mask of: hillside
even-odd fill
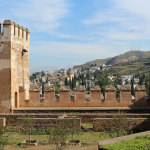
[[[83,68],[90,66],[90,64],[94,64],[96,63],[97,65],[105,63],[106,65],[110,64],[113,65],[127,62],[134,61],[139,59],[148,58],[150,57],[150,51],[130,51],[128,52],[127,52],[123,54],[121,54],[117,56],[111,58],[101,59],[94,60],[90,62],[88,62],[82,65],[75,66],[72,68],[78,68],[85,67]]]
[[[112,75],[116,73],[122,75],[126,73],[127,74],[134,74],[132,75],[139,74],[143,74],[143,73],[147,76],[149,76],[150,72],[150,58],[148,59],[144,59],[144,61],[143,61],[139,59],[138,61],[125,63],[112,66],[111,67],[107,67],[105,71],[104,69],[104,73],[108,73],[112,74]]]

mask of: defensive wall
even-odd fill
[[[85,87],[83,86],[77,86],[75,89],[75,99],[73,100],[70,99],[70,88],[67,86],[63,86],[60,88],[59,99],[55,99],[55,90],[54,86],[50,86],[45,88],[44,97],[44,99],[40,100],[40,91],[39,87],[35,86],[32,86],[29,91],[30,98],[27,101],[24,97],[24,92],[23,88],[20,87],[19,94],[19,101],[17,101],[17,108],[22,107],[38,107],[42,108],[47,107],[133,107],[131,108],[138,107],[148,107],[150,106],[150,102],[146,98],[146,89],[144,85],[137,85],[135,88],[135,99],[131,99],[131,90],[129,86],[127,85],[122,85],[120,89],[120,99],[116,99],[116,90],[114,86],[110,85],[111,86],[106,86],[105,93],[105,99],[101,99],[101,90],[99,86],[92,86],[90,89],[90,98],[88,99],[85,98]]]
[[[14,109],[12,108],[18,107],[16,101],[20,100],[19,99],[19,86],[22,86],[24,89],[24,99],[29,99],[29,49],[30,33],[28,29],[21,26],[10,20],[5,20],[2,25],[0,22],[0,101],[1,111],[4,112],[8,112]]]
[[[117,110],[122,110],[127,113],[127,116],[131,124],[133,124],[133,122],[138,125],[145,124],[149,123],[150,114],[150,103],[148,99],[146,99],[146,90],[145,86],[141,85],[136,86],[135,91],[135,99],[131,99],[131,90],[129,86],[121,86],[120,91],[120,99],[116,99],[116,90],[114,86],[106,86],[104,95],[105,99],[101,99],[101,90],[99,86],[95,86],[91,87],[90,92],[90,98],[88,99],[85,98],[85,87],[81,86],[75,88],[75,96],[74,100],[70,99],[70,88],[66,86],[62,86],[60,89],[60,95],[59,99],[55,99],[55,88],[52,86],[46,87],[44,93],[44,99],[40,99],[40,91],[39,87],[31,87],[29,90],[29,53],[30,35],[30,31],[10,20],[6,20],[1,24],[0,22],[0,118],[0,124],[5,125],[5,121],[7,125],[13,125],[15,126],[20,117],[24,110],[35,117],[36,123],[41,125],[46,126],[50,124],[60,117],[59,116],[65,113],[69,114],[78,112],[82,122],[93,122],[93,127],[95,131],[100,130],[99,127],[104,126],[110,124],[113,117],[113,113],[119,112]],[[67,73],[71,79],[74,74],[71,71]],[[80,126],[81,121],[79,121]]]

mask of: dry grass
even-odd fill
[[[8,150],[12,149],[17,150],[22,149],[33,150],[37,149],[36,150],[40,149],[39,150],[43,149],[46,150],[50,150],[55,148],[55,146],[53,145],[48,145],[48,135],[32,135],[31,138],[33,140],[37,140],[39,141],[39,145],[36,147],[23,146],[19,146],[19,143],[26,139],[26,140],[30,137],[27,135],[21,135],[17,133],[11,133],[9,139],[9,143],[4,148],[4,150]],[[75,139],[77,140],[81,140],[81,142],[87,142],[87,144],[83,146],[85,147],[89,147],[89,145],[93,145],[93,142],[97,147],[97,142],[103,140],[108,139],[110,138],[108,134],[106,133],[101,134],[104,136],[100,136],[100,132],[95,132],[91,131],[93,132],[77,132],[75,135]],[[91,127],[91,124],[83,124],[87,127]],[[71,135],[70,134],[69,139],[71,139]],[[68,149],[67,147],[64,149]],[[78,147],[74,148],[75,149]],[[79,147],[78,148],[79,150]]]

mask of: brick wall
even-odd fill
[[[149,130],[150,128],[150,119],[146,118],[127,118],[126,125],[127,127],[128,125],[129,129],[133,129],[134,130],[135,128],[142,131],[143,130]],[[93,120],[93,130],[96,131],[105,130],[109,130],[113,128],[114,127],[113,118],[96,118],[94,119]]]
[[[103,101],[100,97],[100,90],[95,90],[93,89],[90,93],[90,99],[88,100],[85,99],[85,89],[83,90],[76,90],[75,93],[75,100],[70,100],[70,88],[69,90],[67,86],[67,90],[61,90],[60,92],[60,96],[59,100],[55,100],[55,93],[53,88],[53,90],[45,91],[45,98],[44,100],[40,100],[40,91],[35,90],[30,91],[30,99],[28,100],[24,100],[21,92],[18,94],[22,95],[20,97],[19,95],[20,107],[132,107],[130,108],[137,107],[150,107],[150,103],[146,98],[146,89],[144,90],[135,90],[135,99],[131,99],[131,90],[129,89],[125,90],[127,89],[120,90],[120,99],[116,99],[116,90],[111,88],[106,90],[105,93],[105,98]],[[112,86],[107,86],[110,87]]]

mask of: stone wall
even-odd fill
[[[127,120],[125,124],[127,125],[125,126],[128,126],[130,130],[137,130],[141,131],[145,130],[149,130],[150,128],[149,123],[150,125],[150,119],[148,118],[127,118]],[[108,131],[113,128],[114,128],[113,118],[96,118],[94,119],[93,120],[93,130],[96,131],[104,130]]]
[[[3,23],[3,31],[0,30],[0,102],[1,104],[0,111],[3,110],[3,112],[9,112],[14,108],[20,107],[19,106],[19,86],[23,86],[24,88],[24,100],[29,98],[29,49],[30,33],[28,29],[26,29],[15,23],[10,20],[5,20]],[[1,22],[0,25],[1,27]]]
[[[64,121],[69,125],[67,126],[71,125],[73,125],[76,126],[80,131],[81,129],[81,119],[79,118],[74,119],[70,118],[56,118],[58,119],[54,118],[33,118],[36,120],[35,125],[36,128],[45,128],[45,127],[49,128],[55,126],[56,122],[58,124]],[[20,126],[21,126],[21,119],[19,118],[17,118],[17,125]]]
[[[85,88],[84,86],[80,86],[75,88],[75,99],[73,100],[70,99],[70,88],[67,86],[63,86],[60,88],[59,99],[55,100],[55,88],[52,86],[46,87],[45,90],[44,100],[40,100],[40,91],[39,87],[34,86],[30,88],[30,99],[28,100],[21,99],[21,97],[23,98],[24,97],[20,95],[20,104],[19,107],[132,107],[130,108],[139,107],[148,107],[150,106],[150,102],[146,99],[146,89],[144,88],[141,89],[139,85],[137,87],[138,90],[135,90],[135,99],[131,99],[131,90],[129,86],[121,86],[120,93],[120,99],[116,99],[116,90],[114,86],[106,86],[105,95],[105,99],[101,99],[100,96],[101,90],[100,92],[100,87],[96,86],[91,87],[90,92],[90,99],[85,99]],[[22,93],[20,92],[20,94],[24,94]]]

